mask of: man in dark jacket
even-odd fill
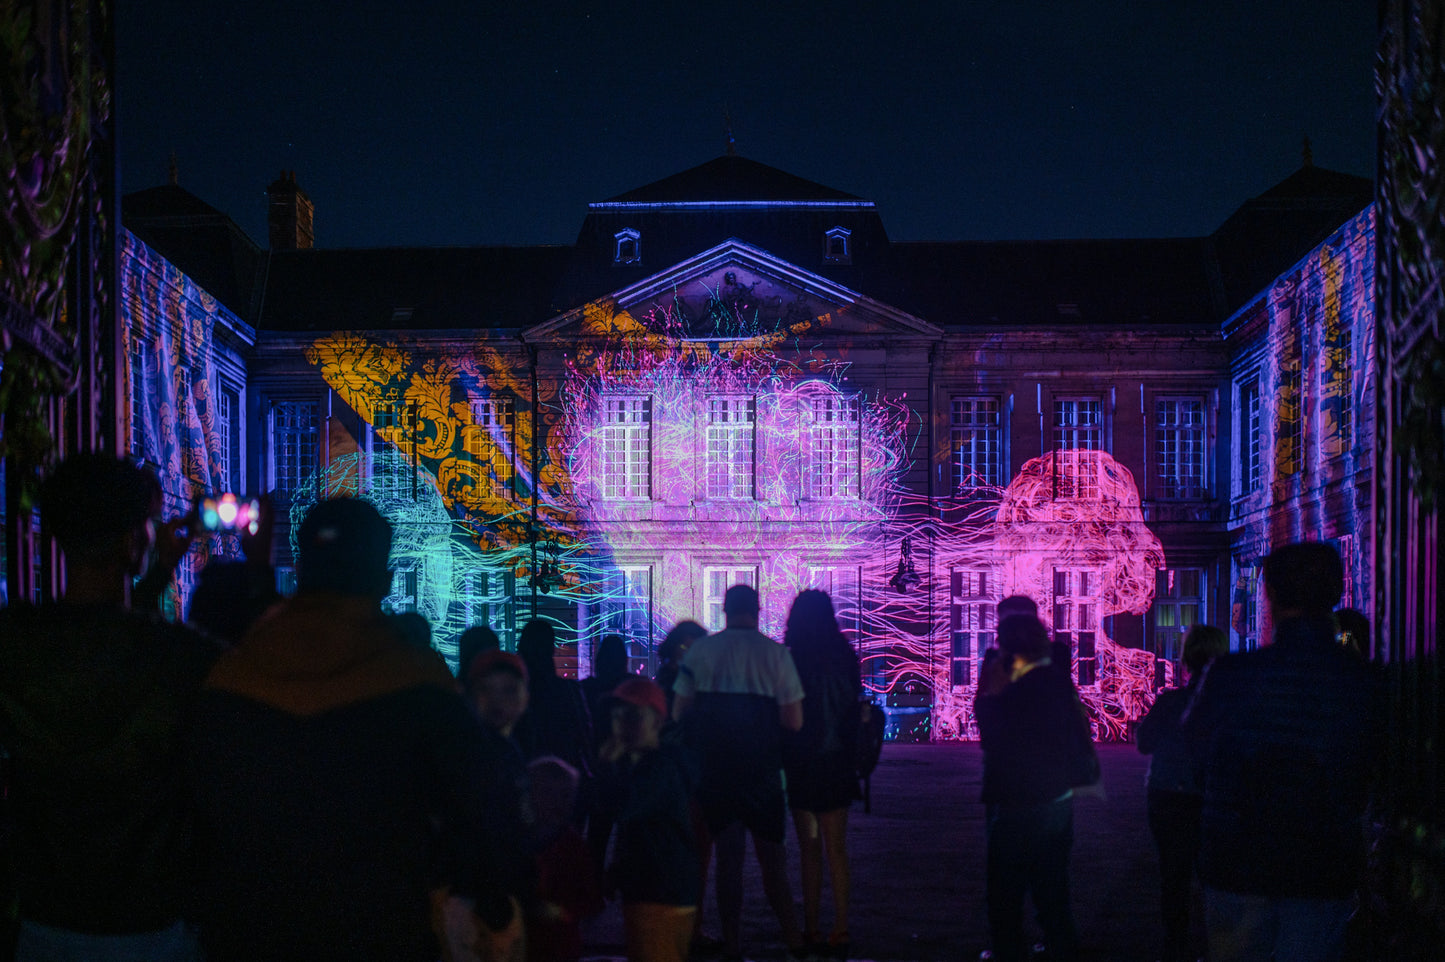
[[[1331,612],[1343,593],[1343,568],[1337,552],[1326,544],[1290,544],[1268,555],[1264,569],[1266,594],[1275,631],[1272,644],[1255,652],[1237,653],[1214,661],[1185,717],[1186,732],[1203,774],[1200,875],[1206,889],[1206,921],[1213,962],[1266,959],[1288,947],[1290,960],[1337,960],[1364,863],[1363,819],[1375,761],[1382,755],[1383,714],[1381,691],[1370,666],[1337,640]]]
[[[1051,960],[1073,961],[1077,954],[1077,936],[1069,898],[1068,864],[1073,838],[1073,809],[1070,775],[1071,756],[1086,735],[1088,723],[1070,679],[1064,672],[1052,670],[1048,632],[1035,616],[1015,615],[1005,618],[998,628],[999,653],[987,663],[974,707],[984,756],[982,801],[986,804],[987,848],[986,887],[993,958],[999,962],[1021,962],[1029,957],[1023,922],[1024,896],[1031,893]]]
[[[366,502],[338,498],[314,506],[300,525],[296,596],[255,625],[239,646],[221,657],[207,681],[189,752],[197,817],[198,896],[202,941],[210,962],[251,962],[306,958],[421,962],[439,955],[429,919],[434,904],[441,918],[465,923],[471,907],[491,931],[505,931],[517,906],[498,882],[504,874],[489,861],[500,848],[487,833],[506,830],[503,780],[492,777],[480,730],[456,690],[454,681],[439,655],[408,645],[378,607],[389,586],[390,525]],[[476,932],[465,924],[456,941],[475,945]]]
[[[17,603],[0,612],[0,747],[11,756],[10,796],[16,832],[20,929],[17,958],[149,959],[168,962],[198,958],[194,938],[180,921],[188,884],[181,741],[201,684],[220,650],[190,630],[129,610],[129,590],[153,541],[161,493],[153,476],[111,455],[88,453],[69,457],[41,487],[43,523],[65,552],[67,583],[62,601],[35,607]]]

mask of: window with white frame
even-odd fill
[[[1096,657],[1096,641],[1098,628],[1099,572],[1093,569],[1055,567],[1053,573],[1053,627],[1055,640],[1067,645],[1072,656],[1075,682],[1081,686],[1097,684]]]
[[[859,567],[855,565],[820,565],[809,567],[807,587],[825,591],[831,598],[840,630],[855,632],[855,642],[860,620],[859,594],[861,581]]]
[[[1098,498],[1100,461],[1097,456],[1085,453],[1104,450],[1103,404],[1101,398],[1058,398],[1054,402],[1054,476],[1056,497]]]
[[[810,473],[810,497],[816,499],[858,498],[860,491],[860,405],[858,399],[833,396],[814,397],[811,402]]]
[[[851,231],[841,226],[836,226],[824,232],[824,261],[831,263],[851,263],[851,254],[850,243]]]
[[[708,419],[706,444],[707,494],[708,499],[751,499],[754,495],[755,404],[751,397],[713,397],[707,399]]]
[[[955,687],[972,685],[977,681],[984,653],[994,642],[996,629],[997,601],[990,583],[990,572],[986,569],[952,569],[951,574],[951,593],[950,684]]]
[[[370,477],[371,492],[377,497],[393,499],[408,499],[414,494],[414,459],[416,435],[417,406],[415,401],[393,400],[379,403],[374,407],[373,436],[390,442],[390,448],[373,448]]]
[[[603,399],[604,423],[602,435],[602,478],[603,498],[610,500],[634,500],[650,498],[652,403],[649,397],[610,396]]]
[[[152,460],[146,428],[148,420],[147,399],[152,367],[151,360],[154,344],[150,339],[132,335],[130,343],[129,362],[130,388],[130,449],[133,456]]]
[[[1205,401],[1200,397],[1159,398],[1156,403],[1156,449],[1158,478],[1161,496],[1170,499],[1199,499],[1205,495],[1206,464],[1205,445]]]
[[[951,403],[951,434],[954,456],[956,490],[966,490],[989,486],[998,487],[1003,485],[1001,405],[997,397],[955,397]]]
[[[1176,684],[1183,684],[1182,662],[1184,637],[1190,628],[1202,622],[1204,600],[1204,574],[1201,568],[1173,568],[1156,571],[1156,590],[1154,604],[1152,649],[1157,658],[1174,664]]]
[[[725,628],[725,618],[723,604],[726,591],[734,585],[745,584],[757,589],[757,567],[733,565],[731,566],[706,566],[703,571],[704,591],[704,626],[711,632],[717,632]]]
[[[505,611],[508,595],[507,585],[508,573],[502,570],[478,567],[466,571],[457,578],[456,589],[464,626],[486,625],[500,634],[505,622]]]
[[[239,391],[223,385],[217,391],[217,414],[216,423],[221,487],[226,491],[239,491],[245,487],[242,474],[241,457],[243,429]]]
[[[597,640],[608,634],[617,634],[625,639],[629,657],[628,672],[652,672],[654,668],[649,662],[652,651],[652,568],[647,565],[624,565],[604,571],[603,582],[603,599],[600,606],[596,635]]]
[[[272,486],[280,494],[289,495],[313,475],[319,465],[319,437],[318,406],[315,402],[297,401],[280,401],[273,404],[271,416]]]
[[[464,448],[469,458],[484,470],[489,481],[489,491],[493,497],[515,498],[515,418],[513,400],[509,397],[470,398],[467,403],[476,430],[465,433]]]
[[[1301,332],[1292,332],[1293,343],[1285,343],[1281,353],[1280,394],[1277,409],[1278,428],[1275,436],[1282,441],[1279,450],[1276,474],[1281,476],[1301,473],[1304,469],[1305,413],[1303,390],[1303,337]]]
[[[1241,444],[1240,449],[1240,494],[1248,494],[1259,490],[1262,472],[1261,399],[1258,376],[1252,376],[1240,384],[1239,399],[1239,420]]]

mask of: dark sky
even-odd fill
[[[572,243],[589,203],[705,162],[723,151],[723,104],[730,108],[739,154],[876,201],[892,238],[906,240],[1188,235],[1210,232],[1239,204],[1296,170],[1307,133],[1318,165],[1372,177],[1374,158],[1372,74],[1376,7],[1370,0],[939,0],[609,3],[262,0],[120,0],[118,88],[123,187],[127,192],[165,182],[168,155],[177,153],[181,185],[227,213],[264,245],[266,184],[289,168],[314,201],[319,247]]]

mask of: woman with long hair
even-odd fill
[[[785,754],[788,797],[799,839],[804,908],[805,935],[813,955],[847,959],[850,873],[846,845],[847,812],[851,802],[859,796],[856,769],[857,741],[861,716],[861,674],[858,656],[838,626],[830,595],[821,590],[807,589],[796,597],[787,620],[784,642],[791,652],[805,691],[803,728],[789,740]],[[826,848],[835,918],[829,938],[823,940],[820,925],[823,853]]]

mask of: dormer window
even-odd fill
[[[841,226],[835,226],[825,232],[824,243],[824,260],[828,263],[851,264],[850,236],[852,231]]]
[[[614,234],[615,244],[614,263],[620,265],[636,263],[640,262],[640,232],[631,228],[626,228]]]

